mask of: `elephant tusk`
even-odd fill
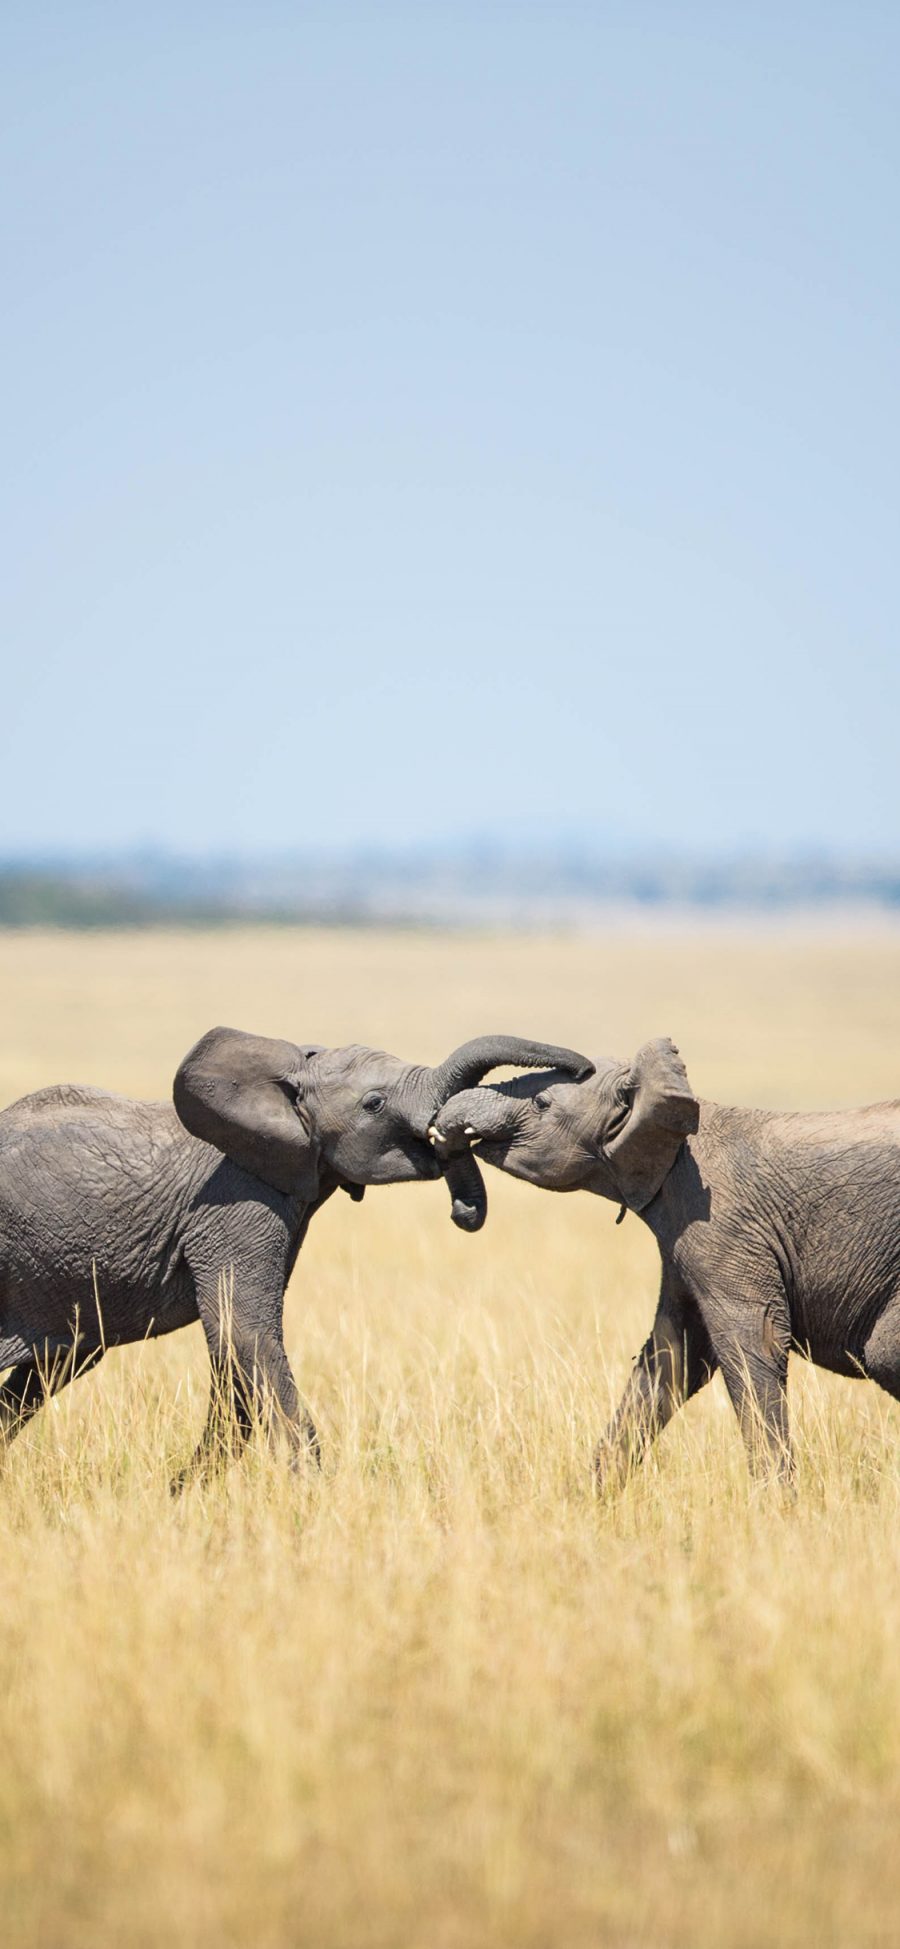
[[[447,1134],[441,1131],[437,1125],[432,1125],[427,1127],[427,1135],[433,1146],[442,1148],[446,1148],[450,1140]],[[468,1145],[479,1140],[480,1133],[472,1126],[468,1125],[464,1127],[463,1135]]]

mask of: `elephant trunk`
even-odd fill
[[[434,1094],[432,1109],[436,1110],[451,1097],[480,1083],[489,1070],[506,1065],[522,1068],[551,1068],[560,1070],[580,1081],[593,1072],[593,1063],[586,1057],[569,1049],[517,1037],[496,1034],[476,1038],[460,1046],[440,1065],[432,1071]]]
[[[447,1100],[465,1090],[479,1095],[475,1087],[491,1068],[507,1065],[530,1069],[551,1066],[578,1080],[592,1072],[593,1064],[578,1052],[517,1037],[496,1034],[476,1038],[460,1046],[437,1067],[416,1073],[415,1090],[419,1106],[416,1117],[421,1137],[429,1136],[433,1121]],[[451,1217],[460,1228],[472,1232],[481,1229],[487,1214],[487,1194],[481,1172],[465,1141],[452,1156],[436,1143],[435,1151],[451,1193]]]
[[[481,1170],[467,1146],[460,1153],[447,1159],[443,1166],[443,1174],[451,1196],[451,1218],[460,1229],[473,1233],[481,1229],[487,1216],[487,1194]]]
[[[430,1133],[437,1154],[443,1163],[445,1175],[450,1161],[457,1161],[463,1156],[471,1156],[470,1145],[474,1142],[500,1143],[513,1134],[521,1114],[520,1104],[525,1093],[509,1083],[462,1091],[453,1096],[434,1117]],[[533,1087],[527,1091],[529,1096],[542,1086],[546,1087],[548,1078],[520,1079]]]

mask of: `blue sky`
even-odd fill
[[[890,853],[900,846],[900,473],[897,400],[900,395],[900,11],[893,5],[505,3],[352,4],[17,5],[7,0],[0,25],[4,422],[0,850],[160,843],[191,851],[570,834],[620,848],[834,847]]]

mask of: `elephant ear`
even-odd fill
[[[621,1107],[615,1114],[603,1143],[604,1153],[613,1169],[624,1203],[639,1212],[656,1196],[679,1151],[686,1135],[698,1130],[699,1107],[676,1047],[668,1038],[660,1038],[641,1047],[623,1087]]]
[[[219,1026],[206,1033],[182,1060],[173,1083],[174,1104],[181,1122],[195,1136],[220,1150],[233,1162],[270,1186],[311,1203],[319,1193],[318,1145],[308,1106],[297,1097],[306,1069],[306,1054],[293,1044]]]

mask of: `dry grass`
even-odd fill
[[[361,1209],[335,1200],[315,1223],[288,1300],[288,1345],[325,1439],[324,1476],[296,1481],[258,1450],[221,1485],[170,1504],[166,1474],[198,1432],[206,1381],[198,1330],[115,1356],[36,1422],[9,1455],[0,1496],[0,1676],[7,1705],[0,1801],[5,1940],[25,1944],[462,1946],[855,1944],[897,1941],[900,1892],[900,1410],[870,1387],[799,1370],[791,1378],[801,1466],[797,1504],[751,1489],[719,1382],[683,1415],[620,1503],[597,1507],[588,1490],[589,1449],[653,1314],[656,1255],[637,1220],[615,1230],[612,1208],[588,1199],[555,1200],[492,1177],[489,1227],[474,1241],[452,1231],[441,1185],[370,1194]],[[500,1026],[623,1054],[651,1033],[673,1032],[700,1091],[736,1100],[843,1103],[900,1093],[899,937],[647,933],[597,941],[287,934],[1,939],[0,1099],[63,1077],[161,1095],[186,1044],[216,1019],[306,1039],[367,1041],[434,1058],[469,1033]]]

